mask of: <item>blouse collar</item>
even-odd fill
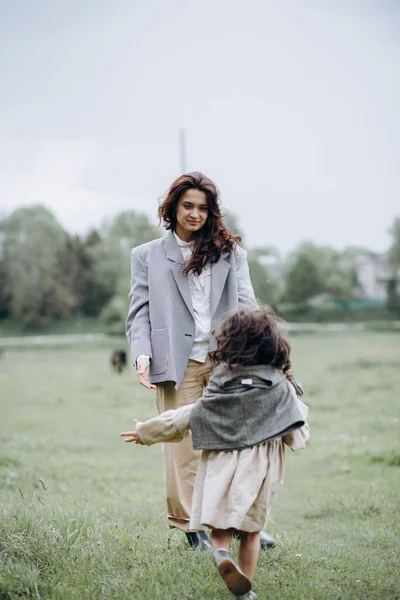
[[[187,242],[185,241],[180,239],[178,235],[177,235],[175,231],[173,233],[177,242],[180,247],[185,248],[189,248],[191,244],[191,242]]]

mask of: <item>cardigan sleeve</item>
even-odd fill
[[[174,410],[168,410],[156,417],[136,425],[136,429],[141,441],[145,445],[152,445],[161,442],[178,442],[182,441],[189,431],[190,414],[194,404],[189,404]]]

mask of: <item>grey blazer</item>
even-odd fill
[[[131,257],[131,276],[130,307],[126,324],[126,332],[134,362],[139,355],[148,355],[151,359],[149,378],[151,383],[173,381],[177,390],[182,380],[192,348],[195,331],[195,323],[188,278],[183,272],[185,264],[180,248],[172,232],[167,230],[165,237],[144,244],[133,249]],[[245,251],[237,245],[234,253],[223,253],[220,260],[211,267],[211,300],[212,335],[209,349],[214,350],[217,345],[214,335],[221,321],[230,309],[241,307],[253,309],[259,308],[250,282]],[[241,284],[237,277],[237,268],[246,266],[246,281]]]

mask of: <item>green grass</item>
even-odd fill
[[[37,326],[29,327],[25,326],[21,320],[8,318],[0,319],[0,337],[28,336],[45,335],[53,334],[54,335],[70,334],[103,333],[105,330],[105,324],[97,317],[83,317],[72,317],[65,319],[53,319],[47,323],[44,323]]]
[[[155,414],[154,393],[139,387],[131,369],[119,376],[108,367],[111,350],[125,344],[119,339],[95,345],[6,349],[0,357],[1,422],[0,431],[0,600],[33,599],[81,600],[158,599],[222,600],[231,598],[216,574],[210,556],[188,550],[181,532],[169,530],[166,524],[160,446],[144,448],[122,443],[117,433],[130,427],[134,416],[144,419]],[[314,599],[400,599],[399,557],[400,369],[400,335],[391,333],[347,332],[343,334],[297,335],[292,338],[295,373],[307,391],[312,438],[307,451],[287,454],[286,482],[273,509],[268,531],[278,539],[277,548],[261,555],[254,583],[259,599],[309,600]]]

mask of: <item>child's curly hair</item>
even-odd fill
[[[254,311],[240,309],[228,315],[222,322],[220,331],[216,338],[218,345],[217,351],[209,353],[213,366],[224,362],[232,369],[237,365],[270,365],[280,370],[290,378],[291,374],[290,345],[279,330],[277,317],[271,308],[261,308]]]

